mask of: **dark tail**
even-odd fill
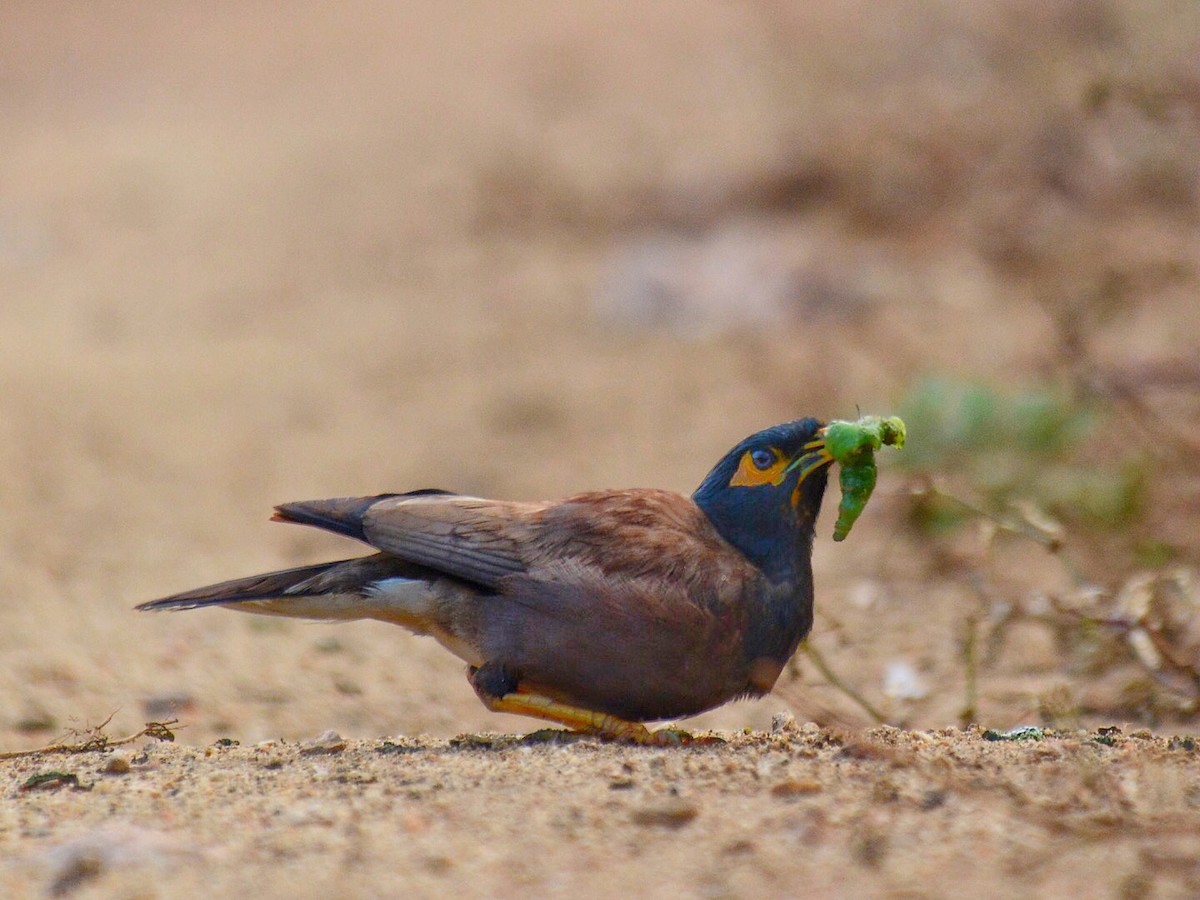
[[[286,594],[304,596],[303,584],[325,574],[333,567],[342,565],[346,561],[342,560],[231,580],[199,588],[140,604],[135,609],[145,611],[180,610],[276,598]]]
[[[374,580],[392,577],[428,578],[428,571],[385,553],[353,560],[341,560],[227,581],[140,604],[135,609],[146,611],[177,610],[269,600],[285,597],[295,598],[342,592],[357,593]],[[427,489],[403,494],[389,493],[366,497],[293,502],[277,506],[272,520],[312,526],[364,541],[363,519],[370,507],[382,500],[394,497],[450,493],[442,490]]]
[[[377,496],[354,498],[340,498],[286,503],[276,507],[272,521],[300,524],[316,527],[359,540],[365,540],[363,530],[363,518],[369,508],[379,501],[397,495],[391,494],[382,494]]]
[[[433,495],[451,495],[452,492],[439,489],[423,489],[402,493],[386,493],[373,496],[290,502],[276,507],[272,521],[309,525],[359,540],[365,541],[363,519],[369,509],[379,501],[397,497],[411,497]]]

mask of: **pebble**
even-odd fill
[[[108,774],[127,774],[131,769],[131,762],[129,754],[123,750],[114,750],[106,759],[101,768],[101,772]]]
[[[632,815],[633,820],[637,825],[663,827],[675,829],[681,828],[690,823],[699,813],[698,807],[694,804],[680,799],[676,799],[662,804],[647,806],[635,810]]]
[[[304,755],[335,754],[346,750],[347,741],[333,730],[327,730],[311,741],[301,744],[300,753]]]
[[[775,784],[771,789],[771,794],[777,797],[786,798],[795,797],[820,793],[823,789],[821,784],[815,780],[789,779]]]
[[[790,732],[796,730],[796,720],[794,715],[788,711],[781,711],[774,714],[771,721],[771,733]]]

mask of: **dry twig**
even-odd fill
[[[836,689],[843,693],[861,708],[878,724],[887,724],[887,718],[863,696],[847,684],[833,671],[824,658],[811,642],[807,640],[801,644],[801,649],[812,662],[825,679]]]
[[[174,734],[170,729],[178,724],[178,720],[173,719],[166,722],[149,722],[139,731],[126,737],[113,740],[101,732],[111,720],[111,715],[104,722],[84,732],[73,732],[77,736],[88,735],[87,739],[74,743],[63,741],[39,748],[17,751],[0,752],[0,760],[24,758],[48,754],[61,753],[72,754],[103,751],[130,743],[142,737],[147,737],[162,741],[174,741]]]

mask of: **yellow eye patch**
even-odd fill
[[[782,457],[777,449],[772,448],[776,461],[766,469],[759,469],[752,460],[752,451],[746,451],[740,459],[738,468],[729,482],[729,487],[749,487],[770,484],[778,484],[782,482],[789,461]]]

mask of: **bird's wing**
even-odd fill
[[[538,518],[539,529],[536,540],[537,561],[568,560],[596,568],[610,576],[633,577],[660,577],[669,582],[683,584],[695,576],[702,579],[722,567],[750,565],[717,534],[710,521],[692,500],[672,492],[652,488],[588,492],[548,506]]]
[[[530,537],[529,516],[543,504],[502,502],[469,497],[432,495],[387,499],[373,506],[364,517],[364,533],[373,546],[411,561],[491,587],[502,578],[527,569],[523,547]]]
[[[408,561],[493,589],[501,579],[527,569],[522,548],[530,536],[529,518],[545,504],[503,502],[436,492],[418,492],[411,494],[287,503],[277,508],[276,519],[320,527],[363,540],[375,548]]]

